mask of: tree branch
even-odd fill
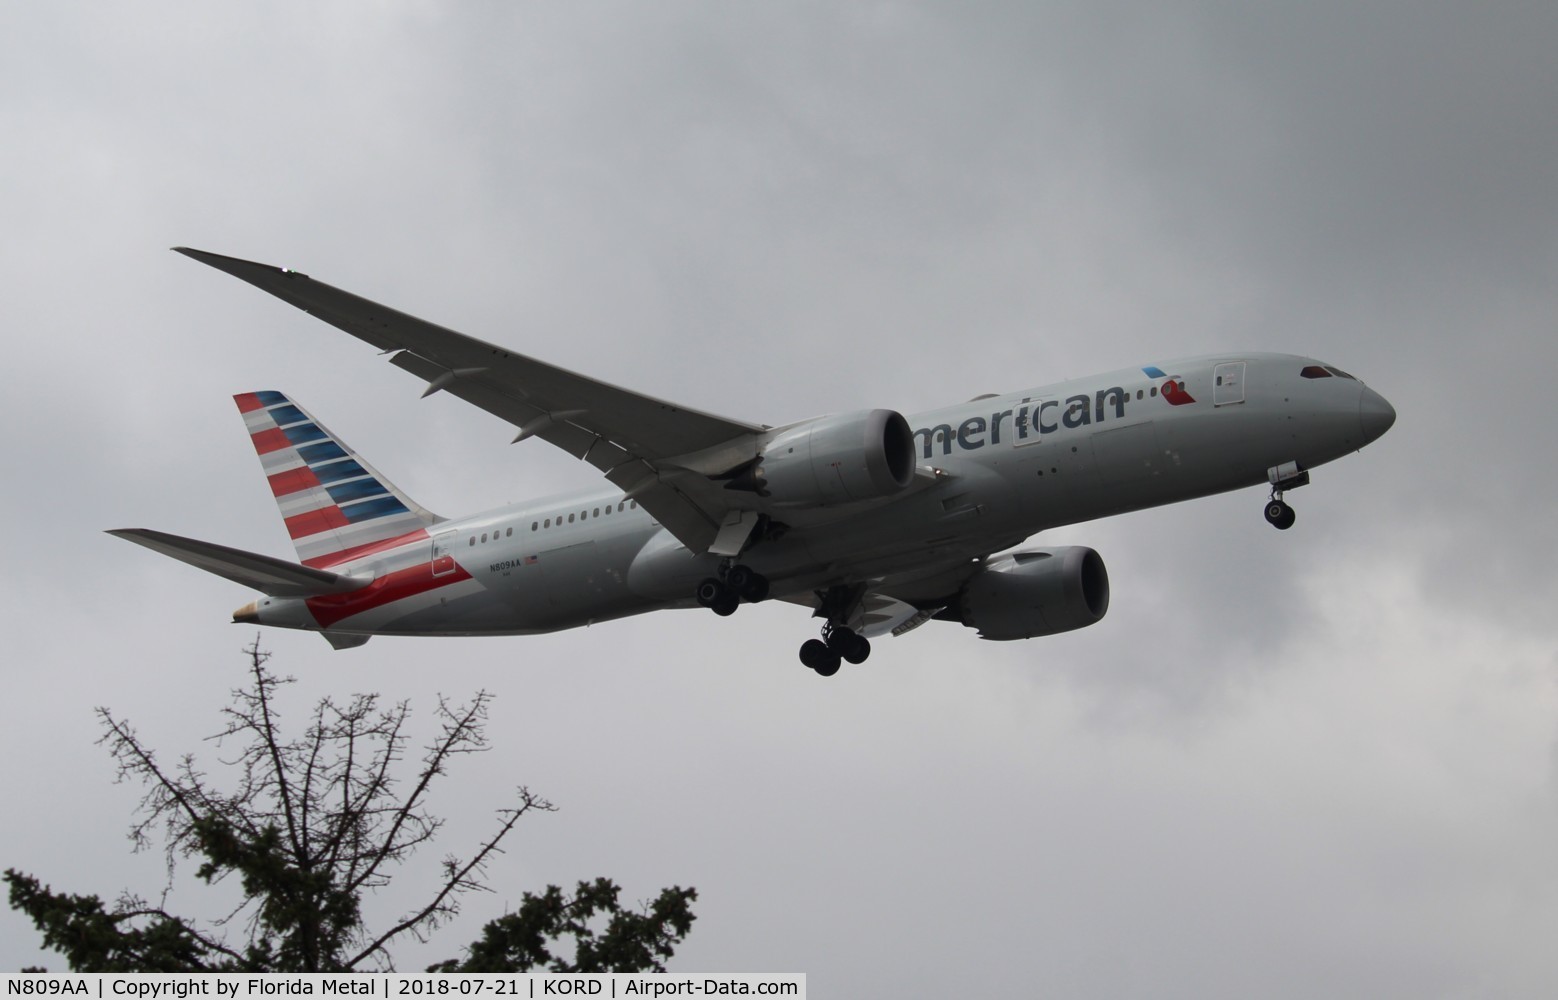
[[[498,846],[523,816],[532,810],[555,811],[555,806],[530,792],[527,787],[521,786],[518,790],[521,801],[519,807],[499,812],[508,816],[496,834],[483,844],[471,861],[457,869],[450,865],[451,873],[436,896],[420,910],[405,918],[374,940],[347,963],[346,968],[354,968],[359,962],[383,948],[390,940],[430,920],[435,921],[439,914],[449,911],[445,900],[476,886],[467,880],[472,872],[481,870],[489,856],[495,852],[501,852]]]

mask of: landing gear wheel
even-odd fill
[[[800,648],[799,658],[804,665],[824,677],[832,676],[840,670],[841,655],[820,639],[811,639],[802,644]]]
[[[722,616],[733,614],[739,605],[739,596],[724,583],[715,578],[711,577],[701,581],[695,592],[695,598],[701,606],[709,608]]]
[[[767,579],[747,566],[738,564],[728,570],[725,577],[725,584],[741,598],[755,604],[766,598],[769,592],[769,583]]]
[[[848,628],[834,628],[827,637],[827,645],[836,651],[841,658],[851,664],[860,664],[870,656],[871,646],[869,640]]]
[[[1272,525],[1280,530],[1290,529],[1296,521],[1296,512],[1281,499],[1272,499],[1266,506],[1264,512],[1265,519]]]

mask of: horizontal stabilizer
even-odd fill
[[[350,592],[368,585],[371,580],[334,573],[255,553],[148,529],[116,529],[107,532],[273,597],[306,597]]]

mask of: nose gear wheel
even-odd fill
[[[1283,501],[1280,496],[1274,494],[1265,507],[1264,514],[1266,521],[1280,530],[1290,529],[1296,521],[1296,513],[1293,508]]]

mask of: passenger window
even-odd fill
[[[505,532],[505,537],[512,537],[513,529],[512,527],[508,527]]]
[[[473,547],[476,543],[475,536],[471,536],[469,540],[469,545]]]
[[[1150,388],[1150,396],[1155,397],[1158,395],[1158,389],[1156,385],[1155,385]]]
[[[624,510],[625,502],[618,502],[617,508],[618,512],[622,512]]]
[[[568,523],[574,523],[575,519],[575,514],[570,513],[568,517]]]
[[[538,522],[533,521],[531,530],[534,532],[538,530]]]
[[[637,509],[637,504],[635,499],[634,501],[630,501],[630,509]]]
[[[593,516],[597,517],[601,516],[601,512],[599,508],[595,508],[593,512]]]
[[[487,543],[488,538],[487,533],[481,533],[480,539],[483,544]]]
[[[544,519],[543,526],[546,528],[550,528],[552,523],[550,518]]]

